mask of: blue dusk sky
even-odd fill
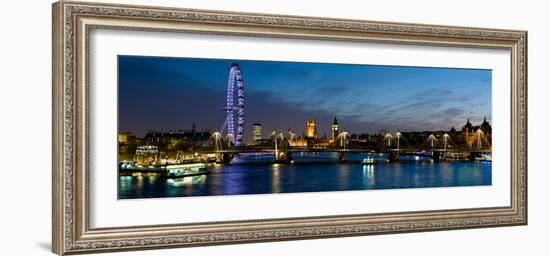
[[[165,130],[190,129],[194,122],[198,129],[220,130],[225,119],[224,105],[229,70],[232,63],[238,63],[242,69],[245,91],[245,141],[250,141],[252,124],[258,122],[262,124],[264,138],[275,129],[285,131],[289,129],[298,134],[304,134],[306,119],[313,118],[317,121],[319,136],[330,135],[330,126],[335,116],[343,130],[352,133],[377,132],[381,130],[398,131],[448,130],[453,126],[459,130],[469,116],[474,125],[480,123],[485,116],[491,122],[491,70],[360,65],[234,60],[126,56],[119,56],[119,131],[128,131],[142,137],[148,130]]]

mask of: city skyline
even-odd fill
[[[306,121],[310,118],[316,119],[319,136],[330,137],[332,121],[337,117],[342,129],[351,133],[376,133],[381,130],[396,131],[448,130],[453,126],[458,129],[468,117],[472,123],[481,123],[484,117],[491,122],[491,70],[382,66],[306,63],[150,57],[128,56],[119,56],[119,131],[127,131],[142,137],[148,130],[167,130],[189,129],[194,122],[199,130],[209,129],[214,132],[220,130],[225,119],[224,105],[228,71],[231,63],[238,63],[242,69],[246,96],[245,133],[245,142],[249,143],[252,139],[252,127],[254,123],[261,123],[264,137],[273,130],[291,130],[299,135],[305,133]]]

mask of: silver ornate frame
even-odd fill
[[[209,245],[364,235],[519,225],[527,225],[527,31],[519,31],[396,23],[243,13],[138,6],[116,5],[61,1],[53,5],[53,186],[53,235],[52,250],[59,255],[66,254],[120,250]],[[311,40],[336,40],[349,41],[507,49],[511,51],[511,146],[511,205],[506,207],[387,213],[237,221],[94,229],[89,227],[87,183],[88,179],[88,104],[88,34],[93,29],[108,29],[236,35],[259,37],[297,38]]]

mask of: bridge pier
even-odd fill
[[[227,153],[223,153],[221,157],[221,163],[224,164],[230,164],[230,163],[234,156],[234,154]]]
[[[442,158],[441,153],[438,151],[433,151],[432,154],[432,160],[435,162],[439,162]]]
[[[338,157],[338,161],[339,163],[343,163],[347,162],[347,155],[344,153],[339,153]]]
[[[389,162],[398,162],[399,160],[399,152],[393,151],[392,151],[388,153],[388,158]]]
[[[275,155],[275,159],[276,163],[280,163],[287,164],[291,163],[292,159],[292,155],[289,151],[290,147],[290,143],[285,139],[283,139],[279,142],[276,141]]]
[[[280,163],[287,164],[291,163],[292,159],[292,154],[289,152],[280,152],[276,158],[276,163]]]

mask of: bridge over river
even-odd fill
[[[491,153],[491,149],[479,148],[438,148],[430,147],[392,148],[381,146],[359,147],[294,147],[284,144],[277,147],[243,146],[235,147],[231,147],[223,149],[214,147],[203,147],[194,149],[195,152],[206,154],[218,154],[219,162],[229,163],[233,157],[239,154],[252,153],[270,153],[275,155],[275,161],[283,163],[291,162],[293,153],[339,153],[339,161],[346,161],[348,154],[383,153],[388,155],[388,161],[399,161],[399,154],[410,155],[429,155],[435,161],[443,160],[450,154],[457,154],[468,155],[470,159],[474,159],[475,155]]]

